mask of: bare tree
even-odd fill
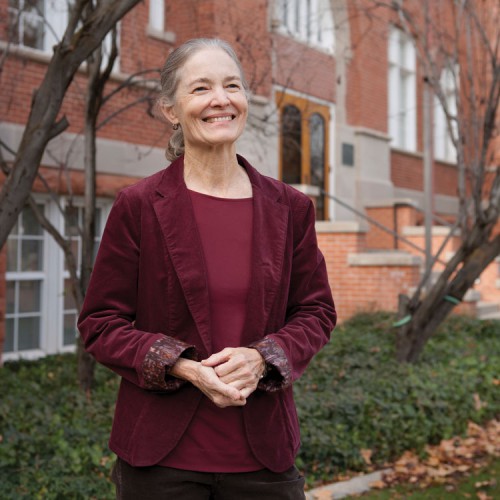
[[[93,265],[96,219],[96,198],[97,146],[96,142],[98,129],[104,126],[121,113],[132,107],[145,102],[148,104],[148,112],[152,116],[152,103],[154,102],[157,89],[146,76],[150,73],[159,74],[159,69],[144,70],[129,76],[126,80],[115,86],[106,95],[105,88],[110,78],[114,64],[118,56],[117,39],[116,25],[111,28],[111,48],[109,54],[105,54],[105,44],[102,40],[86,60],[87,85],[85,93],[84,124],[81,136],[84,144],[84,198],[82,227],[76,227],[82,242],[80,266],[71,246],[71,239],[52,224],[37,204],[30,192],[27,202],[41,226],[51,235],[63,251],[69,276],[71,291],[77,311],[81,310]],[[94,359],[86,353],[79,337],[77,343],[78,377],[81,388],[89,394],[94,380]],[[99,117],[104,104],[124,90],[137,88],[141,88],[140,95],[104,118]],[[69,215],[59,202],[58,193],[54,193],[41,174],[36,173],[67,222]],[[82,24],[92,17],[96,7],[89,3],[80,14]],[[0,147],[0,161],[2,170],[7,177],[12,171],[4,158]],[[16,157],[19,153],[11,150],[6,144],[2,143],[2,147],[7,149],[12,156]],[[71,188],[67,206],[71,208],[73,204]],[[61,168],[66,168],[64,160]]]
[[[397,344],[397,358],[403,362],[413,362],[418,359],[426,343],[454,307],[461,302],[464,296],[484,270],[500,253],[500,235],[494,227],[498,225],[500,210],[500,167],[493,164],[495,148],[498,144],[498,105],[500,94],[500,10],[495,2],[481,2],[473,0],[391,1],[362,0],[358,5],[366,15],[375,17],[383,10],[390,12],[389,18],[413,40],[424,80],[438,100],[446,118],[448,133],[457,152],[459,212],[454,229],[460,228],[461,243],[457,251],[447,263],[435,282],[431,283],[431,266],[424,275],[416,291],[411,297],[400,296]],[[452,75],[454,86],[453,96],[456,106],[451,106],[443,88],[441,75],[444,68]],[[439,258],[439,253],[432,258],[435,265]]]
[[[79,67],[99,46],[105,37],[125,14],[138,4],[140,0],[98,0],[94,3],[90,0],[77,0],[71,10],[67,27],[61,41],[54,48],[54,53],[50,61],[42,83],[33,96],[30,113],[20,144],[9,172],[0,192],[0,248],[3,246],[17,219],[19,213],[29,198],[32,185],[37,174],[42,156],[49,141],[64,131],[69,124],[65,116],[57,120],[65,94]],[[91,8],[89,16],[83,16],[84,11]]]

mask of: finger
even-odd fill
[[[213,354],[206,359],[201,361],[202,365],[214,367],[229,360],[230,353],[229,353],[227,348],[226,348],[221,351]]]
[[[231,359],[218,365],[214,367],[215,372],[220,379],[229,377],[231,381],[237,378],[241,375],[241,366],[233,360]]]
[[[213,398],[212,400],[215,405],[221,408],[224,408],[234,406],[244,406],[246,403],[246,399],[243,399],[236,401],[225,398],[217,398],[214,400]]]
[[[224,363],[215,367],[214,370],[217,375],[223,382],[228,383],[232,382],[238,379],[252,383],[256,379],[258,378],[258,374],[252,368],[249,364],[245,363],[240,363],[236,361],[231,360],[226,363]]]
[[[212,399],[217,395],[221,395],[235,401],[241,399],[241,395],[237,389],[226,384],[220,380],[213,369],[208,367],[202,367],[199,371],[199,378],[196,385],[207,395]]]
[[[234,401],[236,401],[242,398],[241,394],[238,388],[227,384],[221,381],[219,378],[215,377],[211,384],[210,391],[216,394],[219,394]]]

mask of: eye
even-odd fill
[[[227,88],[231,90],[238,90],[240,89],[240,85],[236,83],[231,83],[227,85]]]
[[[193,93],[200,93],[204,92],[208,90],[208,88],[204,86],[200,86],[193,89]]]

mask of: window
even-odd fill
[[[76,325],[78,311],[73,297],[69,272],[65,263],[63,277],[63,331],[62,342],[63,346],[70,346],[75,344],[77,332]],[[83,208],[75,206],[68,205],[65,210],[66,214],[64,223],[65,227],[64,233],[65,237],[71,240],[72,251],[76,258],[77,264],[77,268],[80,269],[82,258],[82,240],[80,230],[83,225]],[[94,259],[96,255],[102,231],[102,209],[96,208],[96,225],[95,229],[96,235],[94,246]]]
[[[15,44],[49,53],[52,53],[53,48],[62,38],[67,27],[69,11],[75,0],[9,0],[9,40]],[[103,66],[107,61],[111,52],[112,42],[111,32],[104,38],[103,49]],[[119,68],[119,57],[115,62],[115,68]],[[118,26],[118,40],[119,38],[119,24]]]
[[[51,237],[45,234],[30,208],[25,208],[21,214],[7,241],[6,304],[6,333],[4,345],[4,359],[14,359],[20,357],[34,357],[75,349],[77,308],[72,295],[69,274],[65,264],[63,252]],[[83,211],[81,207],[67,205],[66,210],[67,217],[63,217],[56,203],[52,200],[39,205],[48,219],[70,239],[79,265],[81,261],[81,237],[78,227],[82,224]],[[96,216],[96,237],[94,251],[95,256],[108,211],[109,204],[99,203]]]
[[[38,49],[43,49],[44,0],[9,0],[8,6],[9,24],[9,38],[12,43]]]
[[[165,32],[165,5],[164,0],[150,0],[149,9],[149,26],[153,31],[160,32]]]
[[[10,29],[9,33],[10,39],[13,43],[23,46],[47,52],[51,52],[53,47],[61,38],[64,33],[68,19],[69,3],[65,0],[9,0],[8,8]]]
[[[4,348],[4,352],[27,351],[41,348],[41,340],[43,301],[46,276],[44,260],[45,240],[43,231],[32,210],[28,207],[21,213],[16,224],[7,241],[7,269],[6,278],[7,294],[6,317],[6,334]],[[39,205],[39,209],[44,209],[43,205]]]
[[[457,154],[456,149],[452,141],[444,110],[437,96],[434,97],[434,152],[436,159],[452,162],[456,162],[457,158]],[[444,68],[441,75],[440,84],[445,99],[448,112],[451,116],[456,116],[457,110],[457,104],[456,100],[457,94],[457,90],[455,78],[459,71],[454,72],[449,68]],[[457,137],[457,123],[454,119],[451,124],[454,136]]]
[[[281,32],[314,46],[333,52],[335,39],[334,34],[334,29],[333,14],[331,9],[329,0],[281,0],[278,4],[278,17]]]
[[[389,40],[389,52],[388,99],[389,103],[388,118],[388,125],[389,133],[392,139],[391,144],[395,147],[412,151],[416,150],[416,52],[411,40],[404,32],[399,29],[393,28],[390,33]]]
[[[292,184],[300,184],[302,181],[302,148],[301,144],[302,134],[302,122],[301,113],[297,107],[293,105],[285,105],[282,111],[281,118],[282,161],[282,180],[287,183]]]
[[[330,113],[328,107],[311,101],[307,99],[279,92],[277,96],[277,102],[280,109],[280,176],[283,181],[290,184],[310,186],[328,191],[328,146]],[[323,220],[328,218],[328,208],[327,199],[323,195],[315,196],[317,220]]]
[[[313,113],[309,119],[309,135],[310,133],[309,143],[310,155],[311,185],[316,186],[321,189],[325,189],[325,166],[326,130],[325,119],[320,113]],[[323,220],[325,213],[325,205],[323,196],[319,196],[316,201],[316,219]]]

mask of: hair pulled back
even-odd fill
[[[176,94],[180,78],[182,68],[189,58],[201,50],[208,48],[217,48],[222,50],[228,54],[238,67],[243,87],[246,92],[248,92],[248,85],[245,79],[241,64],[235,52],[229,43],[223,40],[215,38],[198,38],[189,40],[174,50],[168,57],[161,71],[161,89],[158,101],[161,107],[165,107],[173,106],[176,101]],[[171,136],[166,152],[166,156],[168,160],[173,161],[184,153],[184,139],[182,127],[179,127]]]

